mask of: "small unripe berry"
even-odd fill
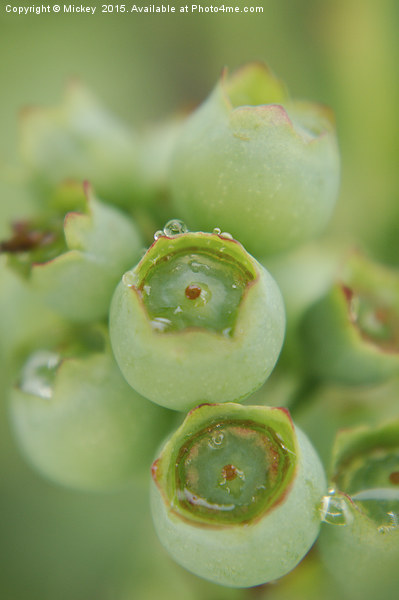
[[[283,342],[285,321],[283,302],[278,287],[269,273],[247,253],[241,245],[226,234],[214,233],[171,233],[157,239],[137,266],[124,275],[113,297],[110,315],[110,334],[115,357],[126,379],[140,394],[164,406],[178,410],[187,410],[205,401],[237,401],[247,396],[264,382],[271,372],[277,359]]]

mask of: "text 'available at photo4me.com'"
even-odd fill
[[[230,4],[225,4],[221,2],[190,4],[174,4],[168,3],[146,4],[139,4],[129,3],[122,4],[94,3],[73,3],[59,4],[55,3],[45,4],[29,4],[7,3],[4,8],[5,12],[10,15],[21,16],[55,14],[78,15],[85,14],[89,15],[100,14],[140,15],[143,14],[179,14],[183,13],[198,14],[233,14],[237,13],[256,14],[262,14],[264,9],[259,5],[252,5],[239,0],[235,0],[235,2]]]

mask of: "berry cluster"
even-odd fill
[[[394,399],[399,371],[399,273],[373,262],[359,252],[345,253],[318,240],[331,216],[338,195],[340,166],[333,117],[327,108],[292,100],[283,85],[260,63],[223,76],[207,100],[188,117],[175,120],[148,135],[129,132],[82,87],[74,82],[60,108],[24,112],[20,141],[24,178],[15,207],[1,208],[1,302],[13,307],[0,316],[6,342],[0,341],[0,359],[17,381],[9,393],[11,422],[18,444],[29,462],[50,480],[78,490],[113,491],[140,480],[149,485],[154,526],[164,547],[178,563],[199,576],[224,586],[245,588],[276,580],[296,567],[320,535],[320,556],[349,598],[366,598],[377,589],[391,599],[399,582],[395,565],[399,559],[399,421]],[[386,421],[378,422],[374,405],[363,422],[358,418],[382,391]],[[348,420],[355,401],[362,407]],[[342,425],[357,425],[336,436]]]

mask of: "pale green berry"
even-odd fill
[[[306,366],[315,376],[332,381],[351,384],[369,384],[381,382],[399,373],[399,272],[372,262],[359,254],[353,254],[341,270],[340,281],[333,285],[324,296],[308,309],[301,325],[301,337],[306,358]]]
[[[100,196],[109,201],[128,206],[134,203],[137,177],[137,166],[139,155],[137,136],[129,128],[103,107],[94,95],[78,81],[71,81],[67,88],[62,104],[52,108],[28,108],[21,114],[20,135],[20,146],[21,154],[33,181],[40,190],[49,191],[65,180],[90,180]]]
[[[7,258],[3,254],[0,258],[0,359],[1,364],[7,374],[1,381],[4,389],[6,380],[10,377],[12,381],[20,365],[21,354],[25,355],[27,348],[32,348],[55,342],[62,336],[65,329],[65,324],[62,319],[46,308],[25,280],[17,275],[7,264]]]
[[[328,223],[338,195],[340,164],[332,116],[326,108],[310,103],[292,101],[279,81],[260,63],[251,63],[230,76],[225,72],[211,95],[192,115],[185,124],[176,146],[171,178],[175,212],[193,229],[209,230],[216,223],[242,242],[247,249],[256,256],[264,256],[294,247],[320,234]]]
[[[142,245],[140,234],[131,219],[115,208],[96,199],[88,183],[82,188],[79,184],[69,183],[58,189],[53,206],[48,215],[36,225],[34,221],[21,221],[14,224],[13,237],[4,244],[12,265],[27,276],[33,289],[37,292],[43,302],[63,317],[75,321],[91,321],[103,318],[107,315],[111,298],[115,287],[125,269],[138,259]]]
[[[27,360],[22,370],[18,384],[12,392],[10,399],[10,412],[13,429],[18,443],[27,460],[44,476],[59,484],[81,490],[105,491],[117,489],[133,483],[145,481],[155,449],[169,429],[172,414],[139,396],[124,380],[109,351],[92,351],[86,355],[73,354],[66,357],[55,351],[41,350],[33,353]]]
[[[396,600],[399,583],[399,577],[397,567],[399,559],[399,420],[396,418],[377,426],[362,426],[342,431],[337,436],[333,454],[332,477],[333,491],[324,499],[324,524],[320,541],[320,553],[326,565],[344,593],[355,600],[371,600],[379,596],[387,600]]]
[[[273,369],[283,343],[285,318],[281,294],[270,274],[246,252],[242,246],[227,234],[213,233],[178,233],[178,222],[172,222],[154,243],[137,266],[125,274],[115,292],[110,310],[110,331],[113,350],[119,366],[127,381],[140,393],[154,402],[178,410],[187,410],[202,402],[241,400],[262,385]]]
[[[221,405],[203,405],[191,411],[182,425],[167,442],[153,465],[153,482],[151,490],[152,514],[156,530],[161,542],[174,559],[193,573],[222,585],[234,587],[251,587],[282,577],[296,566],[314,543],[320,528],[319,506],[326,487],[325,476],[317,454],[304,434],[294,426],[288,412],[284,409],[226,403]]]

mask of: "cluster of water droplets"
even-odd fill
[[[162,229],[156,231],[154,235],[154,239],[155,241],[162,237],[170,237],[182,234],[188,233],[189,231],[188,226],[181,220],[177,219],[173,219],[168,221]],[[215,227],[212,232],[213,234],[223,238],[230,239],[230,240],[234,239],[232,235],[228,232],[223,232],[219,227]]]
[[[189,231],[187,225],[182,221],[178,219],[173,219],[168,221],[165,225],[162,230],[157,230],[154,235],[154,240],[158,240],[161,237],[170,237],[178,235],[187,233]]]
[[[24,392],[30,394],[46,399],[50,399],[53,395],[54,381],[57,369],[61,362],[61,358],[59,354],[52,352],[43,350],[36,352],[30,356],[23,367],[19,384],[19,388]]]
[[[214,234],[226,239],[234,239],[232,235],[228,232],[222,232],[220,228],[216,227],[215,227],[212,232]]]

